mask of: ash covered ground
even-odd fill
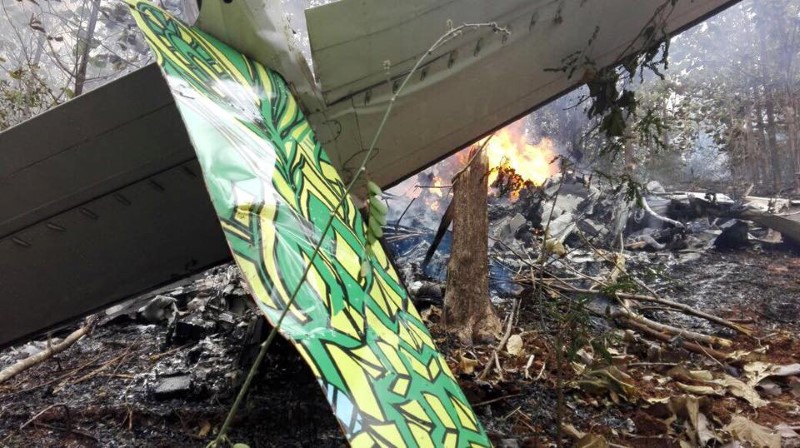
[[[428,264],[422,263],[435,237],[436,223],[421,223],[412,213],[387,229],[386,241],[414,300],[496,446],[509,447],[554,446],[559,438],[565,446],[796,446],[800,440],[795,430],[800,424],[800,343],[796,339],[800,309],[800,256],[790,241],[782,241],[768,228],[732,217],[740,204],[725,199],[661,192],[647,197],[652,213],[641,211],[607,188],[573,177],[521,192],[518,199],[490,198],[491,296],[509,336],[499,351],[496,343],[465,345],[450,336],[442,324],[442,302],[449,238],[446,232]],[[63,352],[0,384],[0,446],[205,446],[216,434],[268,328],[251,306],[235,267],[226,265],[98,313],[94,331]],[[230,434],[232,440],[253,446],[343,446],[347,444],[312,373],[288,343],[281,340],[270,352]],[[78,323],[0,353],[0,369],[43,350],[82,325]],[[632,325],[624,306],[635,306],[636,314],[652,322],[731,342],[728,347],[692,342],[688,336],[661,331],[667,340]],[[620,294],[656,296],[752,329],[751,336],[662,303],[619,302]],[[677,220],[682,228],[655,218],[654,214]],[[602,288],[616,274],[615,289]],[[624,264],[614,261],[623,246]]]

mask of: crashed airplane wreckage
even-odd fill
[[[366,242],[361,218],[339,175],[352,179],[381,124],[388,104],[394,103],[393,113],[367,166],[372,180],[387,186],[575,86],[564,73],[543,72],[579,49],[600,67],[623,57],[655,14],[672,34],[736,1],[638,1],[615,0],[601,3],[516,1],[491,4],[479,1],[340,2],[306,11],[318,85],[283,36],[283,23],[272,1],[205,1],[196,28],[187,27],[146,2],[131,1],[132,10],[156,55],[160,67],[147,67],[0,135],[0,205],[0,317],[0,345],[6,345],[79,316],[234,257],[260,309],[273,324],[289,305],[290,312],[281,329],[311,367],[352,444],[487,446],[487,437],[417,314],[379,244],[374,242],[366,276],[360,274]],[[495,23],[495,27],[479,28],[436,49],[409,81],[407,91],[393,102],[394,92],[448,23]]]

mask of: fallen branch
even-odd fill
[[[654,211],[652,209],[647,202],[644,196],[640,197],[642,207],[655,218],[662,221],[673,225],[679,228],[685,228],[684,224],[677,221],[660,215]]]
[[[680,310],[688,314],[708,320],[732,329],[748,336],[752,336],[754,332],[751,328],[739,324],[732,321],[721,318],[693,308],[687,305],[676,302],[666,299],[662,299],[644,295],[640,295],[617,292],[618,297],[639,301],[649,302],[661,304],[674,309]]]
[[[713,349],[703,347],[693,342],[674,337],[668,334],[662,333],[654,329],[633,320],[623,318],[618,319],[619,323],[643,334],[666,343],[677,343],[683,348],[694,353],[707,356],[717,361],[721,359],[727,359],[729,355],[723,352]]]
[[[649,327],[656,331],[700,342],[714,346],[725,348],[729,348],[733,346],[733,342],[727,339],[708,335],[656,322],[626,310],[623,310],[613,314],[612,317],[622,317],[634,321],[643,326]]]
[[[44,350],[20,361],[0,371],[0,384],[34,366],[39,364],[55,355],[64,351],[84,336],[90,334],[97,320],[96,316],[90,316],[82,327],[72,333],[59,343],[51,346]]]
[[[620,292],[615,292],[616,296],[623,299],[628,299],[636,301],[658,303],[684,312],[697,317],[703,318],[732,329],[748,336],[753,336],[753,330],[747,327],[693,308],[687,305],[669,300],[646,295],[635,294]],[[552,288],[574,293],[583,294],[605,294],[605,291],[597,290],[576,288],[571,286],[561,286],[553,284],[548,286]],[[722,346],[731,341],[725,339],[717,338],[723,341]]]

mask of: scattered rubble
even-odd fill
[[[451,240],[446,226],[428,264],[423,262],[436,237],[434,225],[416,225],[413,215],[386,227],[386,241],[411,295],[497,447],[552,446],[559,437],[566,446],[800,446],[800,343],[795,336],[800,328],[800,259],[790,246],[795,236],[769,219],[790,219],[800,205],[789,200],[733,199],[717,194],[671,192],[651,182],[645,199],[650,211],[625,201],[626,193],[578,176],[565,176],[542,187],[520,190],[518,198],[490,197],[490,287],[493,301],[506,318],[497,342],[463,347],[445,331],[441,317],[446,263]],[[224,266],[98,313],[95,329],[43,363],[30,367],[0,385],[0,446],[56,445],[61,446],[202,446],[215,435],[268,327],[252,307],[234,266]],[[272,349],[231,437],[254,446],[341,446],[346,442],[312,374],[288,343],[281,341]],[[0,352],[0,369],[61,344],[77,327],[69,327],[44,338]]]
[[[98,322],[93,332],[45,362],[28,369],[0,385],[0,447],[33,446],[204,446],[216,434],[258,349],[259,344],[268,331],[264,320],[250,305],[235,266],[226,265],[139,298],[112,307],[95,315]],[[240,418],[231,435],[235,440],[257,446],[266,441],[272,446],[306,445],[340,447],[345,440],[314,377],[287,342],[279,340],[269,354]],[[33,342],[0,352],[0,368],[47,349],[46,340]],[[57,345],[62,330],[55,330],[52,343]]]
[[[500,344],[462,348],[443,330],[438,303],[423,302],[418,287],[409,291],[421,307],[434,307],[423,315],[449,351],[451,364],[474,403],[491,403],[481,409],[497,444],[507,444],[513,434],[520,446],[546,446],[559,437],[577,446],[694,446],[800,446],[800,439],[792,433],[800,421],[800,393],[793,393],[799,376],[795,373],[779,383],[747,373],[764,362],[776,371],[792,371],[800,356],[799,347],[781,338],[797,333],[796,320],[800,315],[800,258],[793,252],[794,234],[760,219],[748,219],[755,213],[783,219],[800,209],[794,201],[745,197],[737,201],[722,194],[671,192],[654,183],[647,184],[649,192],[640,202],[641,208],[608,185],[569,175],[542,186],[521,191],[517,200],[489,197],[491,286],[495,304],[505,310],[507,327]],[[402,274],[408,284],[441,284],[441,265],[449,248],[448,234],[442,235],[438,250],[426,267],[421,256],[435,240],[432,229],[395,227],[388,232],[387,241],[399,258]],[[563,392],[563,409],[557,404]]]

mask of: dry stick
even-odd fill
[[[418,197],[418,196],[411,199],[411,200],[395,223],[395,231],[397,231],[399,227],[400,223],[405,215],[407,213],[411,206],[415,201]]]
[[[17,390],[10,393],[14,394],[19,394],[29,392],[49,385],[55,383],[59,382],[74,375],[95,362],[101,358],[103,355],[101,352],[101,354],[93,358],[77,367],[72,369],[67,373],[55,378],[33,386],[29,387],[25,389]]]
[[[752,336],[752,330],[748,328],[693,308],[686,305],[664,299],[643,295],[619,292],[613,293],[620,298],[646,302],[658,303],[670,307],[675,308],[688,314],[703,318],[735,330],[749,336]],[[606,294],[602,291],[569,287],[562,287],[554,284],[549,286],[552,288],[570,292],[586,294]],[[721,342],[720,346],[728,347],[733,344],[728,340],[723,338],[713,338]]]
[[[753,336],[753,330],[745,326],[736,323],[707,313],[684,304],[665,299],[642,295],[632,294],[619,292],[617,293],[620,297],[638,301],[657,303],[672,308],[678,309],[688,314],[703,318],[721,325],[732,329],[748,336]]]
[[[132,346],[131,346],[122,354],[115,357],[105,362],[97,368],[75,380],[68,383],[66,380],[57,386],[53,391],[54,394],[59,392],[64,389],[68,385],[75,385],[90,379],[109,368],[115,363],[119,361],[124,362],[127,357],[136,352],[131,352]]]
[[[20,431],[26,427],[37,419],[46,412],[55,407],[66,407],[66,404],[62,403],[58,403],[47,406],[43,409],[37,413],[32,417],[20,426]]]
[[[522,394],[511,394],[513,395],[508,395],[499,397],[481,402],[471,405],[474,407],[478,407],[491,404],[494,403],[508,399],[518,397],[524,395]]]
[[[84,336],[90,334],[96,321],[96,316],[90,316],[84,325],[69,335],[62,341],[57,344],[48,346],[46,349],[34,355],[24,359],[0,371],[0,384],[22,372],[34,366],[67,349]]]
[[[623,318],[618,321],[622,324],[634,330],[638,331],[663,342],[671,343],[675,341],[675,338],[668,334],[662,333],[654,329],[635,321],[628,320]],[[703,347],[698,344],[684,340],[679,340],[681,347],[697,354],[708,356],[715,360],[722,359],[727,359],[729,355],[720,351]]]
[[[504,381],[504,378],[502,372],[502,367],[499,360],[498,354],[497,350],[493,352],[494,359],[499,377],[500,381]]]
[[[521,299],[515,299],[509,314],[504,336],[498,344],[493,350],[493,357],[496,362],[499,373],[502,379],[501,367],[497,355],[503,349],[510,337],[516,312],[518,310]],[[492,357],[490,357],[489,361],[479,378],[482,380],[486,378],[492,369]]]
[[[639,301],[645,301],[657,303],[675,308],[697,317],[703,318],[732,329],[748,336],[753,336],[753,330],[747,327],[725,319],[720,318],[680,303],[661,298],[653,289],[643,282],[631,275],[622,266],[621,271],[642,287],[652,294],[652,296],[624,293],[620,292],[616,293],[619,297]],[[612,262],[587,239],[580,230],[578,233],[583,242],[591,247],[593,251],[607,261]],[[588,293],[590,290],[581,290],[580,292]]]
[[[438,39],[418,60],[392,97],[358,171],[353,176],[328,219],[321,233],[320,237],[294,290],[267,338],[262,344],[259,352],[216,438],[207,447],[218,447],[222,441],[228,441],[227,432],[249,387],[271,344],[276,336],[281,325],[295,301],[315,260],[339,210],[347,198],[362,174],[366,171],[366,164],[369,162],[395,103],[400,94],[426,57],[433,53],[438,47],[460,35],[464,29],[476,29],[482,27],[491,27],[496,30],[508,33],[507,29],[498,27],[496,23],[481,23],[477,24],[463,24],[456,28],[450,30]]]
[[[635,320],[636,315],[628,311],[616,313],[610,317],[623,318],[619,320],[622,324],[648,335],[663,342],[674,343],[677,339],[669,334],[665,334],[653,328],[642,322]],[[707,348],[695,343],[680,339],[679,342],[682,347],[698,354],[705,355],[717,363],[723,365],[718,359],[727,359],[728,355],[722,352],[713,349]],[[674,329],[681,332],[680,336],[688,336],[686,330]],[[551,287],[555,292],[565,297],[560,291]],[[540,377],[544,369],[544,365],[541,373],[540,371]],[[648,321],[654,324],[656,322]]]
[[[702,342],[707,344],[724,348],[729,348],[733,346],[733,341],[726,339],[707,335],[669,325],[659,323],[628,311],[622,311],[618,314],[635,321],[641,324],[662,332],[673,334],[677,336],[688,338],[698,342]]]
[[[654,217],[659,220],[663,221],[663,222],[671,224],[679,228],[685,228],[684,224],[677,221],[660,215],[651,209],[651,208],[643,195],[640,198],[644,209]]]

